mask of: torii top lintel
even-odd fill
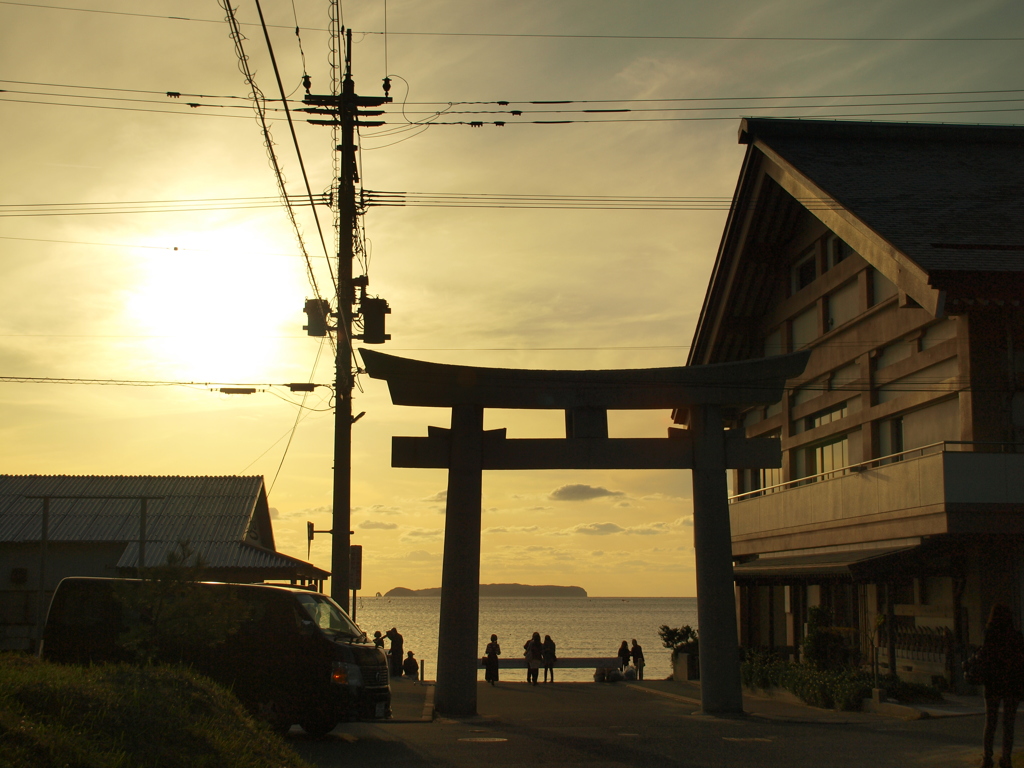
[[[670,409],[701,404],[728,406],[771,404],[780,401],[786,380],[800,375],[806,366],[809,351],[752,360],[708,365],[642,369],[600,370],[546,370],[489,368],[433,363],[394,356],[363,348],[360,353],[370,377],[387,381],[393,403],[397,405],[432,407],[452,407],[458,405],[478,405],[486,408],[571,410],[581,408],[616,410],[641,410]]]

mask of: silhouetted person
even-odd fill
[[[618,654],[620,665],[620,670],[623,670],[630,665],[631,653],[628,643],[624,640],[623,640],[618,650],[617,656]]]
[[[524,645],[524,654],[527,664],[527,682],[537,686],[538,683],[539,671],[543,658],[543,645],[538,632],[534,632],[531,638]]]
[[[398,677],[402,675],[403,659],[403,636],[398,632],[396,627],[393,627],[384,634],[390,641],[390,671],[392,676]]]
[[[632,639],[631,655],[634,667],[636,668],[637,680],[643,680],[643,670],[645,663],[642,647],[637,643],[636,639]]]
[[[402,664],[402,668],[404,676],[418,681],[419,673],[419,666],[417,661],[414,657],[414,653],[410,650]]]
[[[983,684],[986,708],[986,719],[983,740],[983,759],[982,768],[991,768],[993,764],[993,743],[998,720],[1000,701],[1003,707],[1003,736],[1002,753],[999,763],[1000,768],[1011,768],[1011,756],[1014,734],[1014,726],[1017,707],[1024,694],[1024,637],[1014,628],[1012,613],[1006,605],[998,603],[993,605],[985,630],[984,642],[978,653],[978,661]]]
[[[385,642],[381,632],[379,630],[374,632],[374,637],[373,642],[376,647],[383,649]]]
[[[499,680],[499,658],[501,650],[497,635],[492,634],[491,639],[485,650],[485,681],[489,682],[492,686]]]
[[[545,635],[542,645],[542,659],[544,667],[544,682],[549,682],[549,672],[550,674],[550,682],[554,683],[554,666],[556,659],[556,645],[549,635]]]

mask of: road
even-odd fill
[[[908,721],[861,713],[834,713],[806,708],[807,717],[794,716],[792,708],[781,718],[768,712],[730,719],[694,714],[695,706],[687,700],[645,692],[619,685],[570,684],[533,687],[518,683],[480,690],[479,717],[465,720],[438,719],[431,723],[344,724],[323,740],[310,740],[299,734],[288,737],[295,751],[319,768],[365,765],[411,768],[434,766],[504,768],[545,765],[605,768],[632,766],[731,766],[785,768],[867,766],[946,766],[964,768],[980,764],[981,715]]]

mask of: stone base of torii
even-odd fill
[[[781,467],[781,447],[778,439],[734,437],[725,427],[725,415],[743,406],[771,404],[780,401],[786,380],[802,374],[809,354],[804,352],[738,363],[651,369],[578,371],[479,368],[428,363],[360,349],[369,376],[387,381],[395,405],[451,408],[451,429],[428,428],[428,437],[393,437],[392,467],[448,468],[448,487],[443,560],[435,706],[440,713],[456,717],[476,715],[483,470],[540,469],[692,469],[694,538],[698,613],[702,710],[707,713],[742,712],[726,469]],[[505,430],[483,430],[484,408],[564,410],[567,436],[563,439],[506,439]],[[608,438],[607,410],[689,410],[688,429],[670,428],[668,438]]]

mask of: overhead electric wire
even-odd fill
[[[146,380],[50,377],[0,376],[0,383],[28,383],[61,384],[158,387],[164,386],[209,387],[257,388],[291,387],[291,383],[251,383],[200,381]]]
[[[444,106],[487,105],[505,106],[516,105],[606,104],[621,103],[664,103],[706,101],[739,101],[878,98],[941,96],[958,96],[992,94],[1024,93],[1024,89],[986,89],[980,90],[926,91],[854,93],[789,95],[763,95],[651,98],[528,100],[450,101],[410,101],[404,98],[402,104],[421,106],[433,104]],[[224,99],[250,101],[252,96],[201,94],[175,91],[132,89],[116,87],[96,86],[32,81],[8,80],[0,78],[0,83],[45,87],[108,91],[147,94],[178,98]],[[290,99],[291,103],[302,104],[302,100]],[[397,79],[405,80],[396,74],[391,76]]]
[[[277,197],[256,197],[252,198],[237,198],[127,202],[9,204],[0,204],[0,218],[11,217],[64,216],[157,213],[170,213],[277,208],[282,206],[282,200]],[[305,196],[290,196],[289,203],[294,206],[304,206],[327,205],[326,199],[310,200]]]
[[[1023,42],[1024,37],[1000,36],[920,37],[860,37],[818,36],[660,35],[587,34],[460,32],[410,31],[402,32],[389,29],[387,35],[416,36],[469,37],[618,40],[736,41],[813,42]],[[217,20],[210,19],[88,8],[62,6],[37,3],[19,2],[15,0],[0,0],[0,5],[7,5],[61,11],[89,13],[201,23],[221,23]],[[362,35],[385,35],[384,31],[365,30],[356,32]],[[330,30],[307,26],[308,31],[326,32]],[[289,25],[268,25],[273,28],[290,29]],[[250,22],[238,22],[245,26],[260,26]]]
[[[330,252],[328,248],[316,209],[316,205],[291,115],[287,105],[287,99],[273,47],[264,18],[261,5],[259,0],[255,0],[265,39],[278,86],[294,149],[297,157],[308,198],[313,213],[316,226],[325,256],[328,257],[328,266],[333,283],[334,275],[330,265]]]
[[[263,108],[265,99],[250,68],[243,44],[244,37],[241,33],[234,11],[229,0],[219,0],[220,5],[225,12],[230,31],[230,36],[234,44],[238,66],[251,90],[252,102],[260,126],[269,163],[273,171],[284,206],[306,264],[308,278],[316,299],[322,300],[312,263],[299,225],[293,208],[290,204],[284,175],[274,149],[274,144]]]

